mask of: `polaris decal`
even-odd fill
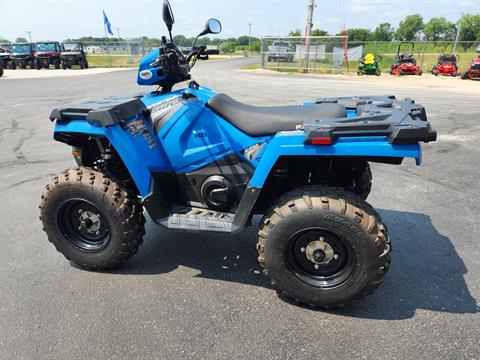
[[[152,78],[153,76],[152,72],[149,70],[145,70],[140,72],[140,78],[142,78],[144,80],[148,80]]]
[[[142,136],[150,149],[151,149],[155,148],[158,144],[155,138],[151,133],[146,127],[144,123],[143,119],[138,119],[133,121],[126,125],[126,126],[130,133],[133,137]]]
[[[164,124],[170,119],[172,115],[184,105],[184,103],[181,95],[177,95],[179,96],[174,96],[161,101],[150,106],[148,108],[150,112],[152,121],[155,125],[155,129],[157,133]]]

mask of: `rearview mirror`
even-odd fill
[[[174,23],[175,22],[174,17],[170,4],[168,0],[164,0],[163,7],[163,15],[162,13],[163,20],[166,25],[169,32],[172,30],[172,27]]]
[[[210,18],[207,22],[204,29],[198,36],[202,36],[208,34],[217,34],[221,32],[222,28],[220,21],[216,19]]]

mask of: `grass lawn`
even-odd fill
[[[137,67],[140,61],[141,56],[116,55],[110,55],[112,56],[104,55],[96,55],[88,54],[87,58],[90,68],[116,68]]]
[[[344,73],[353,73],[357,71],[359,65],[359,61],[351,61],[350,60],[348,70],[345,64],[343,67],[336,69],[333,68],[331,63],[322,60],[316,61],[311,59],[309,73],[323,73],[327,74]],[[293,62],[266,62],[264,68],[280,72],[295,73],[302,73],[302,64],[298,61]],[[421,67],[424,72],[430,72],[432,68],[437,62],[439,54],[424,54],[417,58],[417,62]],[[472,60],[477,57],[477,53],[464,53],[460,54],[458,64],[460,73],[467,70]],[[387,72],[395,60],[395,54],[389,54],[377,57],[382,73],[383,72]],[[260,65],[254,64],[245,68],[247,69],[252,69],[259,68]]]
[[[87,58],[90,68],[127,68],[131,67],[134,68],[138,66],[143,56],[114,55],[96,54],[88,54]],[[211,55],[209,60],[218,60],[234,58],[243,57],[243,55],[239,54],[230,54],[226,55],[220,54],[222,55]]]

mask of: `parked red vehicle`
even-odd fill
[[[433,66],[432,70],[432,74],[436,76],[441,75],[459,76],[458,68],[457,63],[459,59],[459,56],[454,54],[443,54],[439,56],[437,64]]]
[[[53,41],[51,42],[39,42],[35,44],[35,57],[34,64],[36,69],[39,70],[42,68],[48,69],[52,64],[56,69],[60,69],[61,61],[61,47],[59,42]]]
[[[392,75],[418,75],[418,76],[422,75],[421,67],[417,64],[416,60],[413,55],[414,49],[414,42],[401,42],[398,47],[396,59],[389,72]],[[404,53],[400,54],[400,51],[403,44],[411,44],[411,52]]]
[[[480,79],[480,57],[473,59],[469,69],[464,73],[462,74],[461,78],[464,79]]]

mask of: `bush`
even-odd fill
[[[235,50],[236,45],[234,42],[228,41],[226,42],[224,42],[219,45],[219,51],[222,53],[233,53]]]

